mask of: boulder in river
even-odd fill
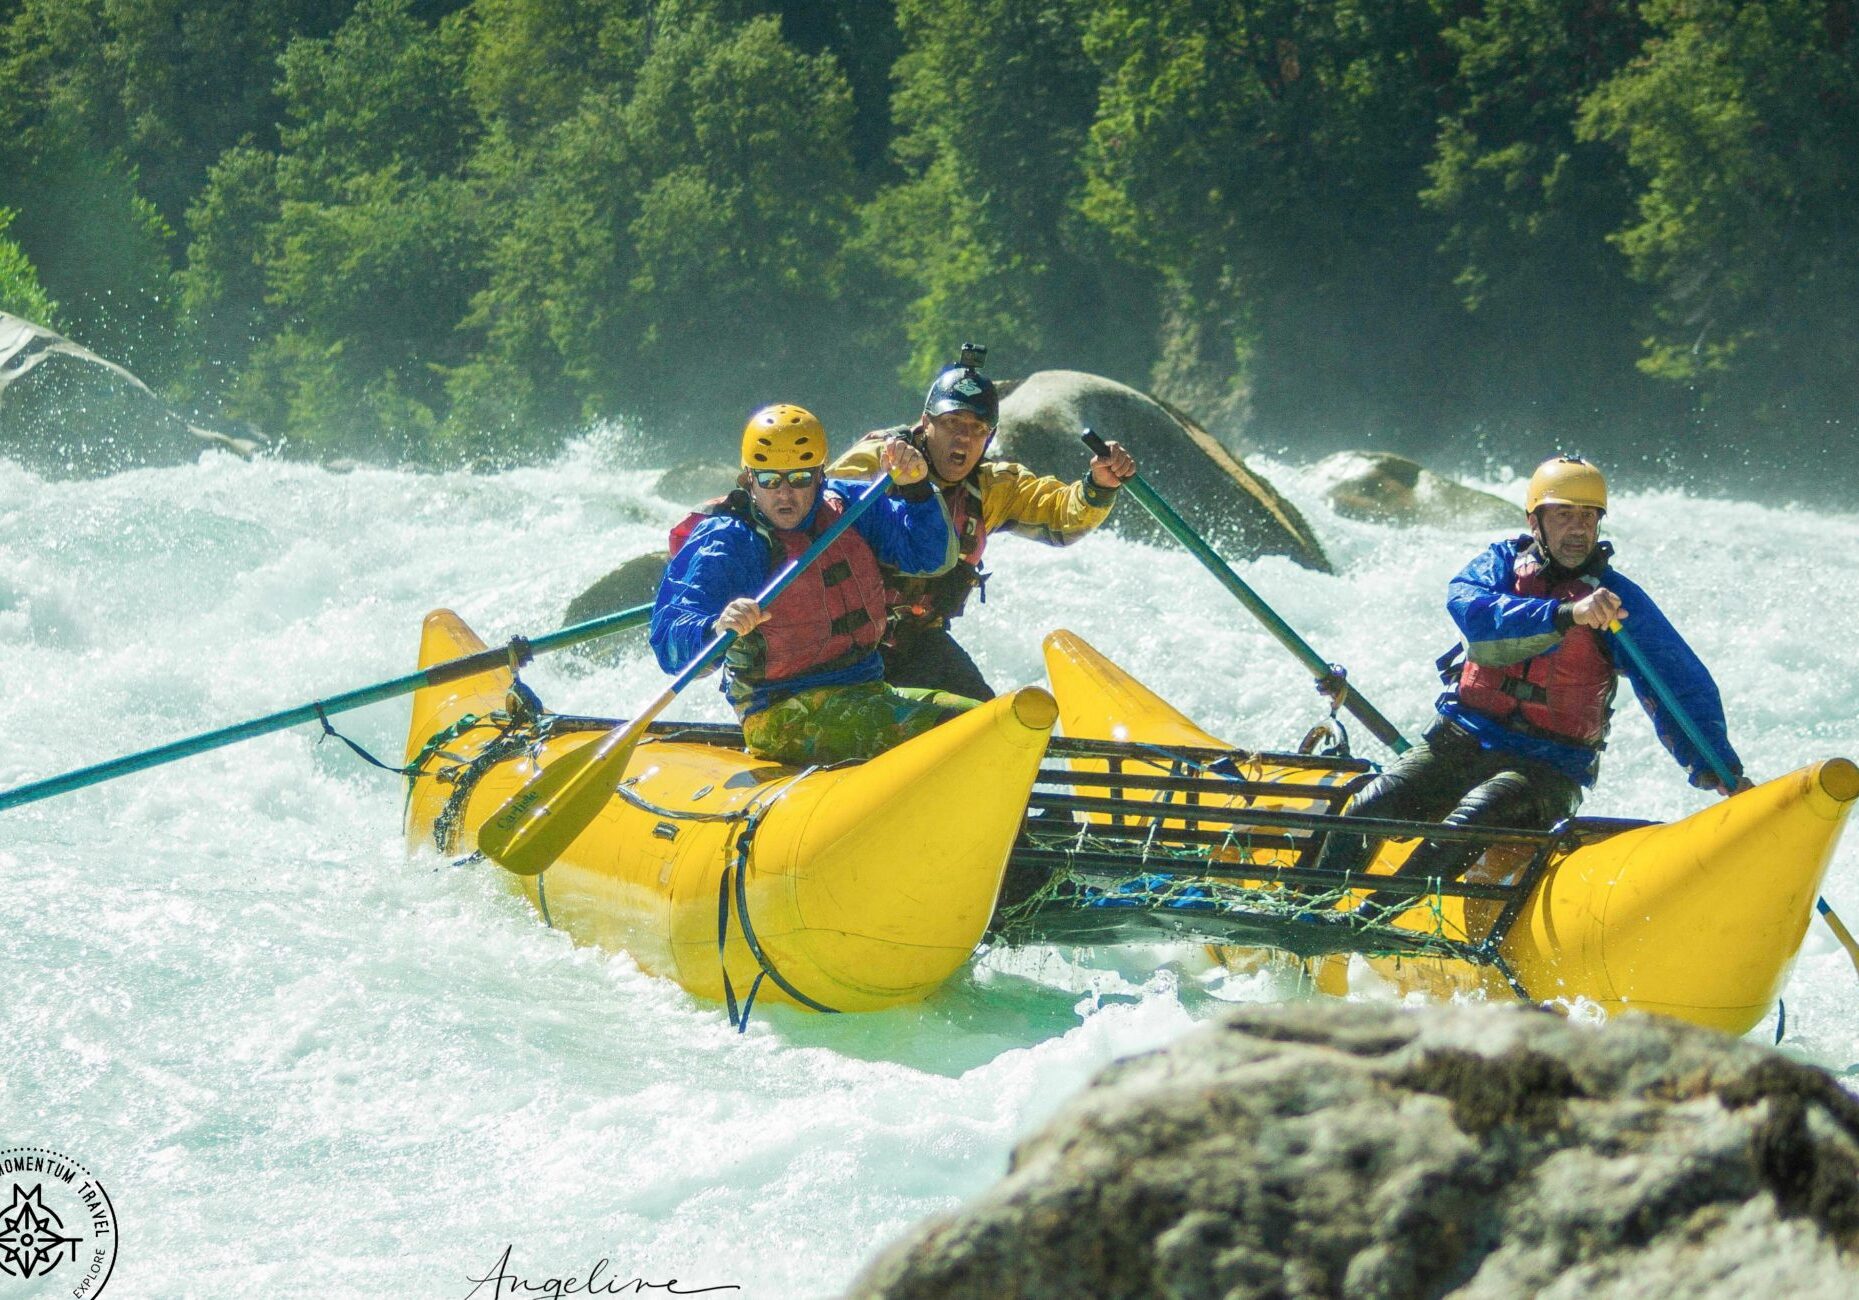
[[[1340,516],[1364,521],[1486,530],[1523,527],[1520,506],[1437,474],[1411,460],[1390,453],[1356,450],[1336,453],[1319,462],[1315,472],[1328,483],[1325,496]]]
[[[1320,543],[1294,505],[1185,414],[1140,391],[1091,373],[1046,369],[1008,386],[1001,404],[999,434],[992,454],[1024,463],[1037,471],[1072,480],[1084,472],[1091,456],[1078,439],[1087,426],[1106,439],[1122,442],[1137,459],[1140,474],[1191,525],[1233,561],[1283,554],[1306,567],[1327,573],[1332,569]],[[1166,536],[1135,501],[1119,503],[1108,526],[1127,535],[1159,540]]]
[[[867,1267],[850,1292],[860,1298],[1226,1297],[1824,1296],[1859,1295],[1859,1103],[1830,1074],[1765,1047],[1668,1020],[1630,1015],[1596,1028],[1525,1008],[1298,1003],[1239,1007],[1166,1049],[1114,1064],[1015,1151],[1007,1177],[967,1207],[919,1226]]]
[[[653,603],[668,560],[666,552],[651,552],[634,557],[601,578],[571,600],[563,617],[564,626],[574,625],[634,607]],[[624,649],[637,644],[637,634],[630,642],[626,636],[608,636],[582,643],[575,651],[597,661],[609,661],[617,658]]]
[[[133,372],[26,318],[0,311],[0,454],[40,473],[59,478],[95,477],[137,467],[185,463],[214,448],[248,459],[264,447],[261,435],[250,429],[247,436],[227,434],[193,424],[172,409]]]
[[[665,471],[656,482],[653,490],[656,495],[668,501],[693,508],[703,502],[725,494],[732,490],[741,471],[739,466],[717,461],[694,461],[680,464]]]

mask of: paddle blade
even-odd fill
[[[564,755],[538,773],[496,811],[478,831],[478,849],[507,870],[523,876],[538,875],[553,863],[605,807],[634,752],[643,726],[623,727]]]

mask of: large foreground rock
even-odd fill
[[[1166,1050],[1115,1064],[1014,1154],[1009,1176],[965,1210],[923,1225],[873,1264],[852,1288],[859,1298],[1229,1297],[1834,1296],[1859,1294],[1859,1105],[1826,1073],[1761,1047],[1669,1021],[1633,1017],[1592,1029],[1528,1009],[1295,1004],[1241,1008]]]
[[[1216,544],[1231,562],[1281,554],[1307,567],[1328,573],[1332,569],[1319,541],[1295,507],[1190,418],[1154,398],[1107,378],[1077,371],[1047,369],[1011,385],[1002,401],[995,455],[1022,462],[1038,471],[1070,479],[1081,476],[1091,459],[1079,440],[1080,430],[1088,426],[1107,439],[1121,441],[1136,455],[1142,475],[1193,527]],[[1127,535],[1158,539],[1164,536],[1137,502],[1119,503],[1108,526]]]

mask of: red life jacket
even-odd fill
[[[1521,732],[1596,749],[1603,746],[1618,676],[1608,647],[1597,629],[1575,626],[1554,649],[1504,668],[1467,661],[1461,668],[1456,690],[1460,703]],[[1593,584],[1578,574],[1550,583],[1539,554],[1532,548],[1520,552],[1514,567],[1514,587],[1518,595],[1573,601],[1589,595]]]
[[[797,575],[766,610],[771,617],[748,637],[741,638],[728,654],[733,676],[745,682],[779,681],[851,664],[877,647],[885,630],[885,593],[877,559],[869,544],[853,529],[847,529],[809,568]],[[675,555],[705,519],[727,514],[744,521],[769,545],[772,557],[770,575],[800,555],[845,512],[846,502],[835,492],[822,492],[809,529],[775,530],[752,508],[748,494],[740,490],[706,503],[670,530],[670,553]]]
[[[982,525],[982,498],[974,473],[942,492],[959,549],[959,559],[950,569],[932,578],[886,571],[886,599],[891,611],[893,643],[899,633],[941,626],[947,620],[961,616],[970,592],[980,588],[984,600],[987,574],[982,570],[982,560],[989,534]]]

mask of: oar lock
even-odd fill
[[[515,723],[532,722],[542,714],[543,706],[537,694],[520,679],[520,670],[534,659],[532,644],[526,637],[516,636],[511,639],[505,648],[512,683],[505,699],[505,710]]]
[[[539,696],[528,686],[519,679],[513,679],[511,686],[505,697],[504,710],[510,717],[512,726],[530,724],[539,719],[544,710]]]
[[[513,677],[534,658],[530,640],[521,636],[514,636],[506,646],[509,668]]]
[[[1315,678],[1315,687],[1318,693],[1328,698],[1332,715],[1342,706],[1348,695],[1350,688],[1347,678],[1347,670],[1341,664],[1329,663],[1327,672]]]
[[[1298,754],[1330,757],[1351,755],[1349,737],[1339,712],[1349,693],[1347,670],[1340,664],[1330,663],[1326,673],[1314,679],[1317,693],[1327,698],[1330,716],[1309,729],[1298,746]]]

